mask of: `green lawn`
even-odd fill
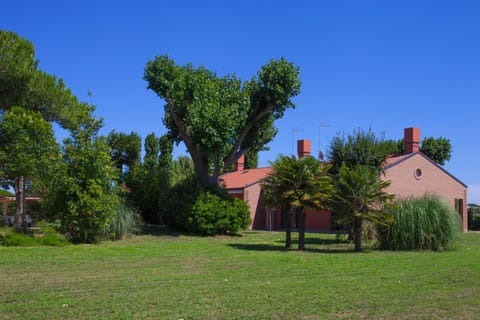
[[[242,237],[194,237],[179,235],[140,236],[121,242],[60,247],[0,247],[0,271],[2,275],[0,286],[0,319],[326,319],[330,318],[353,319],[365,318],[384,319],[478,319],[480,315],[480,232],[465,235],[457,250],[448,252],[397,252],[369,250],[362,253],[352,253],[350,244],[335,244],[333,235],[307,234],[307,252],[282,250],[284,233],[245,232]]]

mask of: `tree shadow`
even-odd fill
[[[349,240],[334,239],[330,239],[310,238],[306,238],[305,240],[305,244],[308,245],[332,245],[349,244]],[[292,244],[297,244],[298,246],[298,240],[296,239],[292,239]],[[286,241],[280,240],[275,241],[278,243],[283,243]]]
[[[171,227],[164,225],[144,225],[139,233],[141,235],[146,235],[160,237],[164,236],[171,237],[177,237],[183,235],[185,235],[185,233],[171,228]]]
[[[331,254],[348,254],[367,253],[371,251],[369,249],[365,249],[360,252],[355,252],[352,246],[337,248],[338,247],[326,248],[313,248],[307,247],[303,250],[298,250],[296,246],[292,241],[292,249],[287,249],[284,247],[276,245],[262,244],[249,244],[237,243],[227,244],[227,246],[240,250],[255,251],[263,252],[267,251],[276,252],[287,252],[291,251],[304,252],[318,253]]]
[[[214,235],[202,235],[180,230],[171,227],[166,225],[156,225],[150,224],[142,227],[142,228],[138,234],[140,235],[144,235],[160,237],[164,236],[171,237],[187,236],[203,238],[209,238],[207,237],[215,238],[219,238],[223,237],[228,238],[240,238],[244,236],[239,233],[233,233]]]

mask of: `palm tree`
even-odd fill
[[[309,156],[297,159],[293,156],[280,156],[275,162],[271,163],[273,171],[262,182],[266,203],[272,206],[278,206],[290,213],[289,208],[295,208],[298,219],[299,238],[298,249],[302,251],[305,247],[305,225],[307,209],[326,209],[329,201],[333,193],[333,185],[331,177],[327,175],[330,166],[317,161],[315,158]],[[291,246],[290,229],[291,231],[290,218],[287,227],[286,245],[287,249]]]
[[[390,182],[381,180],[377,171],[373,168],[361,165],[357,165],[352,168],[343,165],[339,171],[336,184],[336,192],[333,198],[332,208],[340,214],[344,219],[349,220],[353,227],[355,247],[355,251],[361,251],[361,235],[362,223],[364,219],[376,223],[387,225],[393,223],[393,218],[388,209],[391,200],[395,197],[383,191],[386,187],[390,185]]]

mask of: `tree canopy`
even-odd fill
[[[71,129],[77,127],[91,116],[93,108],[87,104],[79,102],[66,86],[63,80],[44,72],[38,68],[39,61],[35,59],[35,51],[32,43],[13,32],[0,30],[0,111],[3,112],[15,106],[40,112],[45,120],[57,122],[62,128]]]
[[[388,225],[393,222],[392,215],[383,207],[395,197],[383,191],[386,187],[390,185],[390,182],[381,180],[379,176],[378,171],[371,167],[363,165],[355,165],[352,169],[343,164],[339,171],[336,183],[336,191],[333,200],[332,208],[345,222],[350,223],[353,227],[354,231],[355,251],[361,251],[361,235],[362,223],[364,219],[370,221],[381,224]]]
[[[27,110],[18,107],[14,107],[0,116],[0,177],[4,185],[8,185],[14,187],[17,199],[17,215],[16,222],[21,226],[24,217],[25,195],[25,187],[27,180],[31,180],[45,174],[52,162],[59,160],[60,155],[58,145],[54,137],[51,124],[44,120],[41,115],[37,112]]]
[[[449,139],[441,137],[437,138],[431,137],[425,137],[421,142],[419,150],[433,161],[441,165],[443,165],[451,159],[452,147]],[[389,140],[385,141],[387,148],[391,154],[399,154],[405,152],[405,148],[404,139],[398,140]]]
[[[271,163],[272,167],[272,172],[263,179],[262,186],[266,200],[272,207],[283,206],[290,208],[295,208],[299,221],[299,250],[305,249],[305,223],[307,214],[306,209],[326,209],[332,196],[333,190],[333,185],[331,177],[327,174],[330,166],[324,164],[309,156],[297,159],[293,156],[280,156],[275,162]],[[289,248],[289,230],[287,230],[286,248]]]
[[[389,154],[396,148],[389,143],[385,143],[382,135],[379,139],[372,130],[371,127],[367,132],[360,128],[352,132],[354,133],[345,136],[345,134],[336,136],[332,141],[328,150],[328,156],[332,165],[332,171],[335,175],[343,165],[352,168],[358,165],[362,165],[381,170],[381,166],[384,162]]]
[[[129,170],[135,165],[139,164],[140,160],[141,146],[141,139],[139,135],[133,132],[129,134],[122,133],[111,131],[107,137],[107,142],[110,147],[111,158],[114,164],[123,176],[125,170]]]
[[[202,66],[195,69],[192,64],[178,65],[165,54],[147,62],[143,78],[148,82],[148,87],[166,102],[164,122],[175,142],[183,141],[192,159],[199,182],[205,186],[218,186],[218,177],[224,170],[228,170],[240,156],[249,150],[260,151],[273,139],[277,132],[273,121],[282,117],[287,109],[296,107],[290,99],[300,92],[299,68],[284,59],[272,60],[261,68],[257,75],[250,80],[243,82],[234,75],[220,76]]]

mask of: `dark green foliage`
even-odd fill
[[[440,165],[444,165],[446,161],[449,161],[451,157],[452,147],[449,139],[441,137],[437,138],[429,137],[422,140],[422,144],[419,150],[426,155],[432,160]]]
[[[114,216],[120,202],[116,182],[118,175],[112,164],[108,146],[103,138],[98,136],[98,131],[101,126],[101,121],[92,121],[83,125],[80,129],[72,131],[72,135],[65,142],[63,153],[63,173],[56,185],[51,187],[56,188],[56,208],[59,212],[62,223],[62,230],[72,242],[81,243],[85,242],[89,243],[96,242],[98,238]]]
[[[141,139],[139,135],[133,132],[128,135],[123,133],[118,133],[112,130],[107,137],[107,142],[111,149],[110,154],[111,154],[111,158],[115,166],[121,173],[122,179],[126,171],[127,173],[133,166],[140,163],[141,143]]]
[[[469,204],[468,207],[468,224],[469,230],[480,230],[480,206],[476,204]]]
[[[378,224],[385,225],[391,224],[393,220],[388,207],[389,202],[395,197],[383,191],[391,183],[381,180],[376,169],[368,166],[355,165],[352,169],[344,165],[340,168],[336,184],[336,191],[333,198],[332,208],[341,222],[350,224],[354,232],[355,250],[360,252],[361,248],[361,237],[363,220],[367,220]]]
[[[3,185],[8,185],[14,188],[16,197],[16,227],[25,229],[27,225],[23,221],[25,213],[25,200],[28,183],[40,178],[45,177],[49,174],[53,163],[56,163],[60,158],[59,148],[53,134],[53,130],[51,124],[43,119],[40,113],[17,107],[13,107],[2,114],[0,118],[0,179]]]
[[[428,157],[435,162],[443,166],[447,160],[448,162],[451,158],[452,148],[450,140],[442,137],[436,138],[431,137],[427,137],[422,140],[421,145],[419,150]],[[396,140],[389,140],[385,141],[386,146],[390,153],[391,154],[401,154],[405,152],[405,148],[404,139]]]
[[[245,169],[250,169],[259,167],[258,166],[258,160],[259,156],[258,155],[258,151],[251,149],[249,149],[245,154],[245,162],[244,167],[245,165]]]
[[[281,207],[289,212],[289,208],[295,208],[299,221],[299,249],[303,250],[305,245],[304,241],[305,233],[306,209],[327,209],[333,192],[333,186],[331,177],[327,174],[330,166],[320,162],[312,157],[304,157],[298,160],[294,157],[280,156],[275,162],[271,163],[273,171],[262,181],[262,187],[267,204],[272,207]],[[287,225],[286,247],[290,248],[290,229]]]
[[[194,166],[192,161],[189,157],[185,156],[180,156],[175,160],[173,161],[172,166],[171,178],[172,186],[174,186],[186,180],[190,179],[195,176]]]
[[[143,226],[143,222],[141,216],[134,210],[123,204],[121,204],[117,210],[116,214],[111,218],[109,225],[105,229],[104,233],[106,238],[112,240],[123,240],[135,233],[139,232]]]
[[[65,85],[63,81],[38,69],[38,62],[35,58],[35,52],[33,44],[27,40],[19,37],[16,33],[0,30],[0,110],[8,110],[15,106],[41,113],[44,119],[48,121],[55,121],[64,128],[73,129],[90,117],[92,108],[86,104],[80,103],[77,99]]]
[[[461,233],[461,221],[459,215],[442,200],[436,196],[430,195],[426,195],[418,198],[409,198],[397,201],[397,206],[392,212],[394,219],[394,223],[386,229],[379,227],[380,241],[380,247],[384,249],[399,250],[439,250],[450,249]]]
[[[383,134],[381,138],[377,138],[371,127],[367,132],[360,128],[349,135],[336,136],[332,141],[328,149],[328,156],[332,165],[331,173],[337,174],[340,168],[344,165],[349,168],[353,168],[357,165],[361,165],[370,167],[380,171],[383,163],[394,148],[394,144],[384,141]]]
[[[165,209],[164,211],[163,202],[168,201],[167,197],[171,186],[171,165],[172,167],[171,153],[173,149],[173,142],[165,136],[157,138],[153,132],[145,137],[145,155],[142,164],[134,165],[125,177],[125,184],[128,191],[126,195],[127,203],[132,207],[138,210],[146,223],[157,224],[164,223]]]
[[[193,204],[191,211],[188,215],[186,229],[192,233],[204,235],[227,234],[233,234],[248,227],[251,221],[249,209],[245,202],[235,198],[228,198],[219,196],[208,191],[201,192]]]
[[[299,93],[300,88],[299,69],[285,59],[273,60],[263,66],[254,78],[249,81],[243,82],[234,76],[229,75],[220,77],[215,73],[203,67],[196,68],[189,64],[180,66],[167,56],[163,55],[147,62],[143,78],[148,82],[148,88],[154,91],[166,102],[165,107],[164,123],[169,130],[169,134],[176,142],[183,141],[192,158],[199,183],[204,186],[217,187],[219,174],[229,169],[242,154],[251,149],[259,152],[276,134],[274,121],[282,117],[288,108],[295,108],[291,98]]]

